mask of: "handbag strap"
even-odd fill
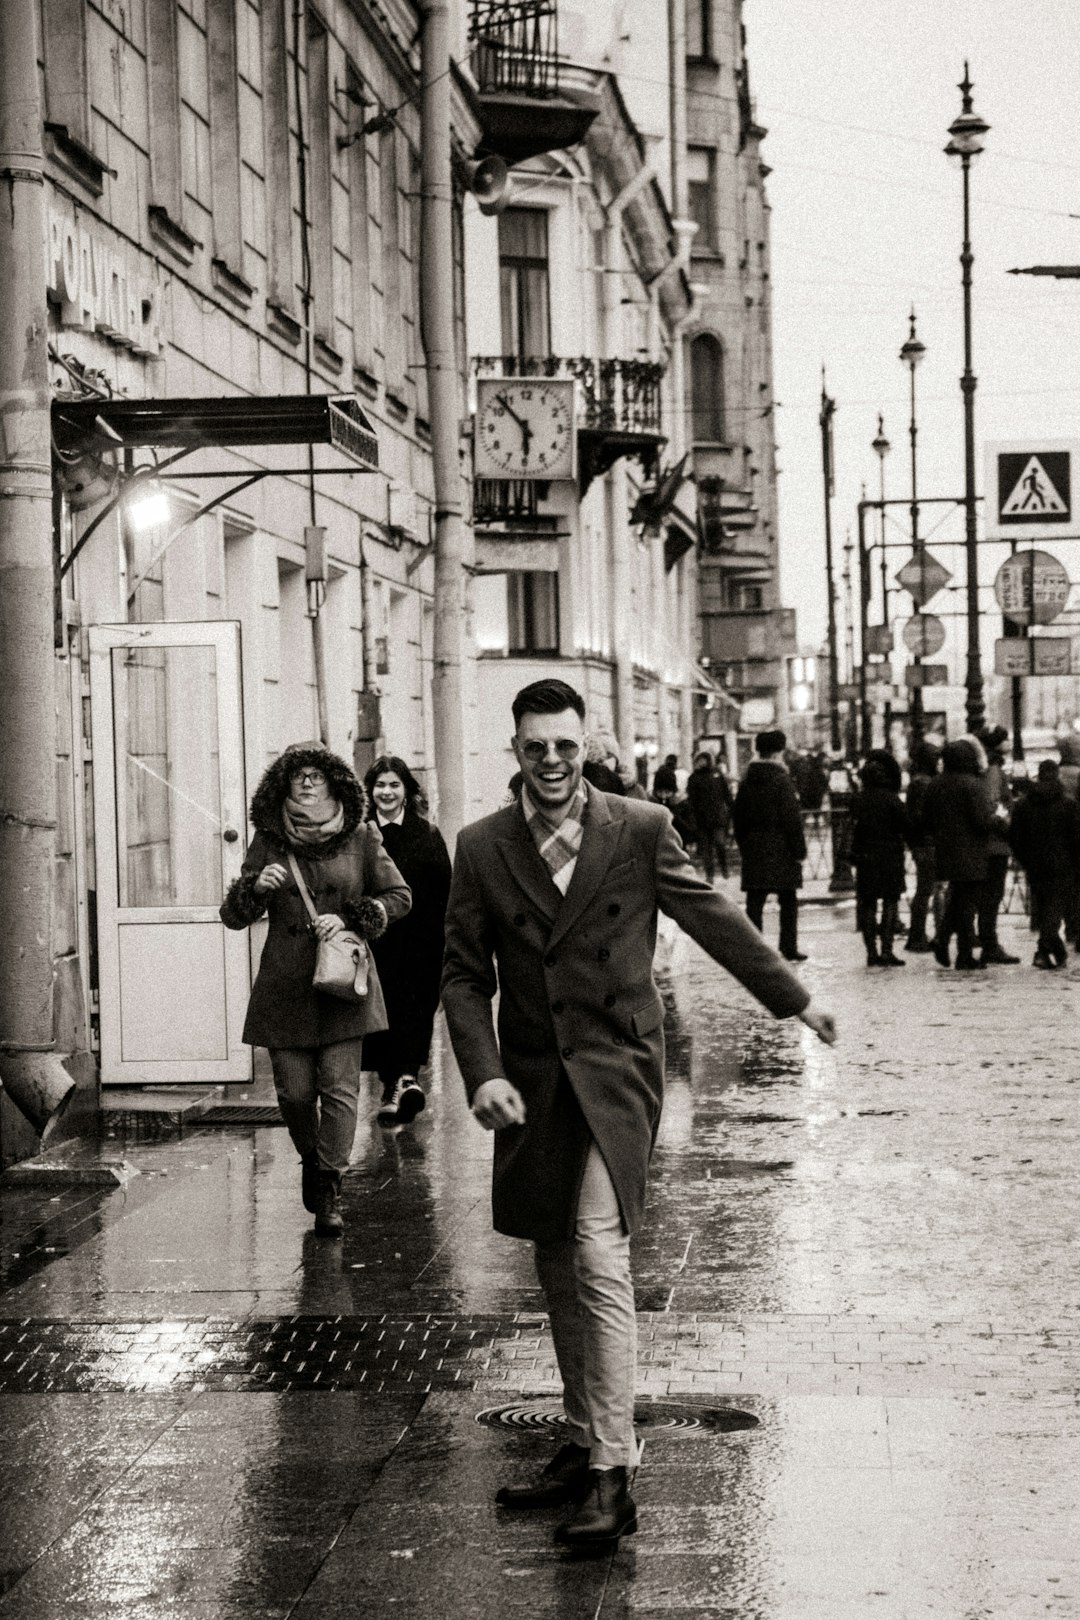
[[[289,866],[301,896],[313,922],[318,918],[318,912],[294,854],[291,849],[286,853]]]

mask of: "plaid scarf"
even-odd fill
[[[522,792],[522,806],[529,829],[539,852],[549,869],[553,881],[561,894],[566,895],[575,868],[583,836],[583,820],[586,804],[585,788],[580,785],[566,815],[558,826],[553,826],[532,801],[526,788]]]

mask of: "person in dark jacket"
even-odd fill
[[[908,820],[900,797],[901,775],[899,764],[887,750],[871,750],[861,772],[861,788],[852,805],[852,861],[857,871],[856,892],[859,926],[866,946],[868,966],[901,966],[906,965],[893,949],[900,900],[905,882],[905,849],[909,834]],[[881,905],[880,934],[877,916],[878,901]]]
[[[956,969],[967,971],[985,966],[974,954],[978,897],[987,872],[986,857],[989,836],[995,824],[994,808],[985,783],[986,756],[977,738],[966,736],[946,744],[942,752],[943,771],[930,785],[925,795],[923,821],[934,843],[937,879],[949,883],[945,912],[934,946],[934,956],[941,966],[950,966],[950,944],[954,933],[957,939]]]
[[[912,898],[908,936],[904,948],[914,954],[930,952],[933,948],[927,933],[927,921],[937,885],[933,840],[926,826],[924,810],[927,790],[938,773],[940,758],[938,748],[923,739],[913,749],[905,806],[908,824],[908,837],[916,868],[916,888]]]
[[[787,737],[780,730],[759,733],[755,745],[759,758],[750,764],[734,801],[733,825],[742,860],[742,887],[747,897],[747,916],[761,931],[764,905],[769,893],[777,893],[780,906],[780,954],[792,962],[807,959],[799,950],[797,934],[798,897],[806,848],[799,800],[783,760]]]
[[[383,755],[373,763],[363,779],[371,806],[367,818],[376,822],[386,850],[408,885],[413,898],[410,913],[372,946],[386,1005],[388,1028],[365,1035],[362,1067],[377,1071],[384,1091],[377,1118],[384,1125],[409,1124],[425,1106],[425,1095],[418,1077],[420,1068],[428,1061],[441,977],[445,914],[451,875],[450,859],[440,832],[421,814],[422,790],[406,763],[397,756]]]
[[[655,801],[669,805],[678,792],[678,757],[670,752],[655,772],[652,785],[652,796]]]
[[[317,742],[292,743],[264,774],[252,800],[251,819],[256,830],[239,875],[228,891],[219,912],[226,927],[242,930],[268,913],[269,930],[249,1003],[242,1038],[247,1044],[268,1047],[281,1112],[302,1161],[302,1203],[316,1218],[316,1231],[336,1237],[344,1230],[338,1195],[355,1134],[363,1036],[386,1027],[386,1011],[377,971],[371,966],[367,995],[348,1001],[313,989],[317,942],[347,928],[371,942],[410,910],[411,896],[404,879],[387,854],[376,827],[364,821],[365,801],[361,785],[346,762]],[[288,862],[293,856],[319,914],[313,923]]]
[[[1005,772],[1005,757],[1003,745],[1009,736],[1005,728],[998,725],[979,734],[989,762],[985,779],[991,801],[998,813],[987,844],[987,874],[978,900],[978,932],[982,962],[999,965],[1015,965],[1021,959],[1005,950],[997,937],[997,916],[1004,898],[1010,854],[1008,830],[1013,798]]]
[[[1014,809],[1010,831],[1010,845],[1028,877],[1031,899],[1031,918],[1038,935],[1033,965],[1050,971],[1064,964],[1068,951],[1060,932],[1066,904],[1080,866],[1080,805],[1065,793],[1056,760],[1045,760],[1039,764],[1037,778],[1027,795]]]
[[[695,758],[694,767],[687,781],[686,794],[692,817],[697,843],[697,851],[707,882],[713,882],[717,865],[726,879],[728,873],[725,838],[731,820],[733,800],[730,786],[724,774],[709,752],[703,751]]]
[[[1080,736],[1074,731],[1059,739],[1057,746],[1060,754],[1060,780],[1066,797],[1080,803]],[[1070,884],[1065,903],[1066,907],[1064,925],[1065,938],[1080,950],[1080,877]]]

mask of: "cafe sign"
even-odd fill
[[[100,226],[53,201],[48,213],[47,284],[50,301],[58,307],[61,327],[98,333],[141,356],[157,356],[161,351],[159,286],[136,270],[137,251],[110,238]]]

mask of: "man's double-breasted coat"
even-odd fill
[[[658,909],[664,911],[778,1017],[800,1013],[811,999],[803,986],[735,905],[696,875],[674,833],[669,811],[657,804],[603,794],[588,786],[581,851],[565,898],[557,889],[517,803],[465,828],[458,838],[448,913],[442,995],[453,1046],[470,1101],[481,1083],[503,1075],[520,1090],[526,1106],[526,1123],[496,1132],[492,1210],[496,1230],[547,1244],[571,1236],[590,1137],[596,1140],[615,1186],[626,1227],[632,1233],[642,1218],[648,1167],[661,1110],[664,1066],[663,1009],[652,974]],[[499,998],[497,1034],[492,1014],[496,992]]]

